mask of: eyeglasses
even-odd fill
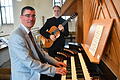
[[[21,15],[29,18],[31,17],[34,18],[36,17],[36,15],[24,14],[26,15]]]

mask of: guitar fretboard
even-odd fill
[[[68,18],[67,20],[62,23],[62,27],[63,26],[69,21],[70,21],[71,18]]]
[[[69,19],[72,19],[76,17],[77,15],[77,13],[74,13],[72,16],[62,23],[62,27],[63,26],[69,21],[71,20]]]

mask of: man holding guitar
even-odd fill
[[[57,6],[54,6],[53,9],[54,16],[51,18],[47,19],[46,23],[44,25],[40,30],[40,34],[47,39],[49,39],[54,42],[53,43],[48,49],[47,47],[49,55],[53,57],[55,57],[57,54],[57,52],[64,48],[65,42],[64,36],[68,36],[69,33],[68,28],[68,23],[66,23],[63,27],[62,23],[66,21],[61,17],[61,7]],[[54,28],[56,30],[51,33],[49,32],[51,28]],[[55,80],[59,80],[57,76]]]
[[[58,6],[54,6],[53,9],[54,17],[47,19],[46,23],[44,25],[40,30],[40,34],[46,38],[47,39],[51,39],[53,41],[53,45],[52,43],[51,47],[48,48],[48,52],[50,56],[55,57],[56,56],[56,52],[60,51],[63,47],[64,49],[65,41],[64,36],[68,36],[69,33],[68,28],[68,23],[66,23],[63,27],[61,24],[66,21],[62,18],[61,18],[60,14],[61,16],[61,8]],[[57,29],[56,34],[51,34],[53,33],[47,32],[52,28],[53,28],[56,27]]]

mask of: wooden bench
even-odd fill
[[[0,68],[0,80],[10,80],[11,70],[10,68]]]

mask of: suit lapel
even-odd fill
[[[32,43],[32,42],[26,31],[25,31],[23,27],[20,27],[20,29],[22,32],[25,39],[27,43],[26,45],[29,47],[32,52],[32,56],[33,54],[35,58],[38,59],[39,59],[38,55],[33,44]]]

